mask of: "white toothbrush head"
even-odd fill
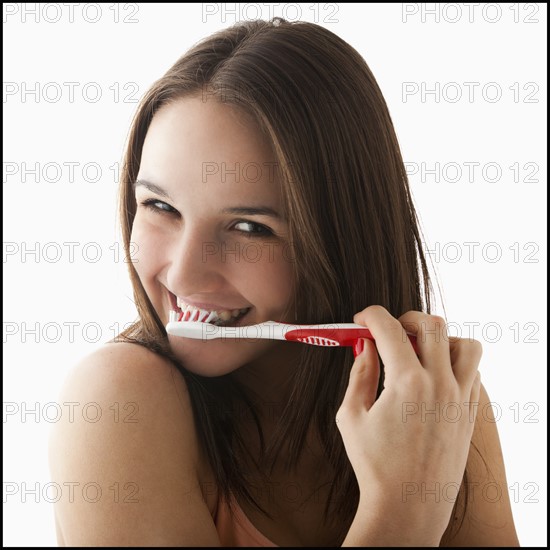
[[[206,322],[188,321],[177,321],[173,320],[171,315],[171,319],[166,328],[167,333],[174,336],[184,337],[194,339],[208,340],[222,337],[221,327]]]
[[[285,334],[292,326],[272,321],[268,321],[263,323],[243,326],[218,326],[208,322],[177,321],[177,313],[174,315],[170,314],[170,321],[166,326],[167,333],[174,336],[205,340],[210,340],[218,338],[230,340],[240,339],[245,340],[256,340],[264,338],[280,340],[285,340]]]

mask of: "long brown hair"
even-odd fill
[[[138,174],[144,139],[155,112],[167,102],[200,94],[204,100],[223,101],[250,114],[273,145],[293,250],[297,317],[300,323],[350,322],[354,314],[370,305],[381,304],[396,318],[408,310],[430,311],[432,290],[418,223],[396,134],[385,100],[370,69],[356,50],[330,31],[313,23],[273,20],[238,23],[203,40],[180,58],[143,98],[132,125],[121,178],[120,210],[124,245],[130,261],[130,239],[136,206],[132,185]],[[279,430],[269,445],[263,445],[262,463],[273,465],[284,447],[289,470],[297,463],[312,422],[334,475],[325,514],[336,514],[343,529],[338,535],[340,544],[354,516],[358,501],[358,486],[335,423],[336,411],[344,396],[353,359],[351,348],[323,349],[303,345],[301,362],[294,375],[292,395],[280,418]],[[222,494],[235,493],[256,504],[248,486],[242,459],[247,451],[239,434],[235,405],[243,402],[255,415],[252,400],[230,375],[208,379],[191,373],[171,355],[163,324],[154,311],[131,261],[129,265],[139,320],[118,338],[140,343],[172,359],[187,380],[198,432]],[[383,370],[379,390],[383,388]]]

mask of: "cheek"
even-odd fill
[[[245,245],[238,267],[238,276],[244,284],[251,296],[255,296],[259,303],[276,306],[282,306],[288,303],[292,294],[294,272],[292,258],[287,254],[283,244],[275,243],[264,243],[263,245],[257,244],[251,244]]]
[[[153,278],[155,274],[158,270],[162,262],[163,250],[159,245],[162,241],[159,236],[155,234],[155,229],[149,224],[144,224],[138,212],[135,218],[131,234],[130,246],[131,258],[133,264],[142,282],[145,286],[149,280]]]

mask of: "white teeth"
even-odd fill
[[[186,314],[189,316],[188,321],[196,321],[200,319],[204,319],[203,322],[209,322],[213,323],[229,321],[232,318],[238,317],[249,310],[249,308],[245,308],[229,310],[215,311],[210,311],[187,304],[183,300],[176,296],[176,303],[183,313],[182,320],[186,318]],[[170,322],[172,322],[173,314],[175,315],[174,321],[176,321],[179,316],[179,312],[170,312]]]

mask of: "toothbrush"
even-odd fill
[[[188,321],[177,321],[177,312],[171,312],[170,321],[166,326],[167,333],[174,336],[205,340],[218,339],[271,339],[289,341],[296,341],[308,344],[327,347],[346,346],[353,346],[358,338],[368,338],[374,342],[374,338],[368,328],[354,323],[344,323],[309,325],[296,325],[269,321],[258,324],[238,327],[228,327],[217,326],[194,318]],[[415,352],[419,354],[415,336],[407,333]]]

